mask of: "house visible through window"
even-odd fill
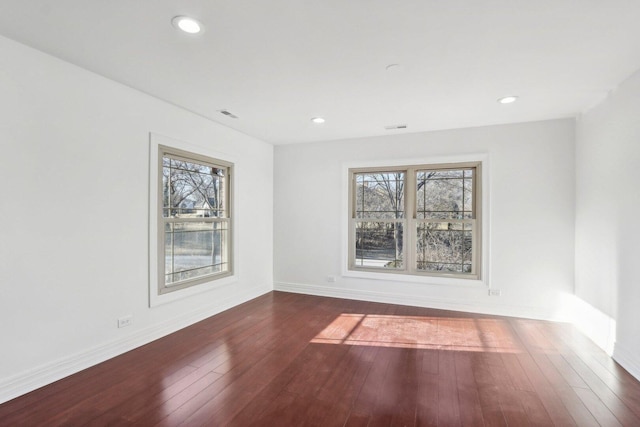
[[[230,186],[232,165],[226,162],[166,147],[160,145],[161,171],[161,180],[159,202],[159,270],[159,294],[165,293],[230,275],[232,271],[231,248]]]
[[[427,165],[385,168],[351,169],[349,263],[350,270],[389,272],[404,274],[447,276],[478,279],[480,275],[480,173],[480,163],[459,163],[442,165]]]

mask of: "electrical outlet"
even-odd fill
[[[120,318],[118,318],[118,328],[121,328],[129,326],[132,324],[132,315],[128,315]]]
[[[327,276],[327,282],[333,283],[336,282],[336,276],[332,275],[328,275],[330,276]]]
[[[501,291],[497,289],[489,289],[489,296],[501,296]]]

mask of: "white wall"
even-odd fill
[[[4,226],[0,240],[0,311],[2,348],[0,352],[0,402],[114,355],[268,291],[272,289],[273,171],[273,150],[272,146],[9,40],[0,37],[0,136],[2,163],[0,167],[0,223]],[[225,287],[149,309],[148,273],[149,173],[149,131],[226,153],[237,159],[238,249],[238,281]],[[118,330],[117,317],[133,314],[133,326]]]
[[[455,130],[275,147],[275,170],[274,287],[281,290],[472,311],[549,318],[568,318],[562,311],[563,298],[573,293],[574,277],[574,120],[551,121]],[[347,216],[343,184],[346,164],[438,158],[479,153],[488,156],[490,230],[489,276],[483,285],[467,286],[430,284],[428,279],[421,283],[409,283],[396,280],[374,280],[341,276],[345,239],[342,225]],[[487,285],[502,292],[501,297],[488,297]],[[328,275],[338,276],[335,284],[327,281]]]
[[[580,118],[577,128],[576,163],[576,296],[617,321],[617,330],[614,358],[640,379],[640,277],[638,273],[638,264],[640,257],[640,223],[636,218],[640,209],[640,71],[624,82],[603,102]]]

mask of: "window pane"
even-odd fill
[[[225,193],[226,168],[178,160],[163,156],[163,216],[168,217],[226,217]]]
[[[416,173],[416,207],[418,219],[464,219],[474,218],[473,205],[473,169],[461,169],[459,170],[421,170]]]
[[[186,279],[199,277],[203,275],[228,271],[228,257],[225,249],[228,231],[226,222],[176,222],[165,225],[165,272],[167,285]]]
[[[355,174],[356,185],[355,192],[356,198],[355,205],[356,218],[387,219],[398,219],[404,217],[404,184],[405,172],[380,172],[378,173],[363,173]]]
[[[402,268],[402,254],[403,234],[402,223],[398,222],[363,222],[356,222],[356,253],[355,260],[356,266],[365,267],[375,267],[397,269]]]
[[[433,222],[424,222],[417,225],[417,269],[423,271],[470,273],[472,269],[473,224],[465,223]]]

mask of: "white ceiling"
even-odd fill
[[[0,30],[1,34],[266,141],[277,144],[413,132],[575,116],[596,103],[640,67],[640,0],[263,0],[0,0]],[[175,15],[191,15],[204,23],[206,31],[197,37],[179,33],[170,23]],[[512,94],[521,96],[516,104],[500,105],[495,99]],[[385,125],[408,124],[407,130],[385,130]],[[309,122],[314,115],[327,118],[323,126]],[[236,120],[219,114],[225,108],[240,117]],[[385,71],[389,64],[402,64],[393,71]]]

